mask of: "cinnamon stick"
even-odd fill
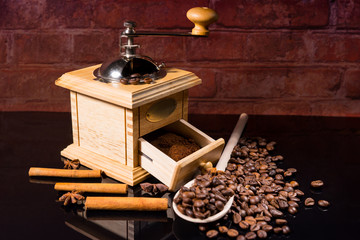
[[[62,191],[72,191],[74,190],[82,192],[104,193],[117,194],[123,194],[127,193],[127,184],[111,183],[56,183],[54,187],[55,190]]]
[[[132,211],[163,211],[167,210],[168,206],[168,200],[165,198],[158,198],[136,197],[87,197],[85,204],[85,209],[94,210],[109,210]]]
[[[101,176],[101,170],[77,170],[63,169],[45,168],[41,168],[33,167],[29,169],[29,176],[53,177],[58,177],[79,178],[100,178]]]

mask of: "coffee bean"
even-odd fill
[[[206,231],[207,229],[207,225],[203,224],[199,224],[198,229],[201,231]]]
[[[288,211],[289,213],[294,215],[295,214],[297,213],[297,208],[292,206],[291,205],[288,209]]]
[[[224,203],[221,201],[216,201],[215,204],[216,208],[220,211],[223,210],[224,206]]]
[[[301,197],[304,196],[304,192],[298,189],[295,189],[295,194],[296,192],[297,196]]]
[[[275,231],[273,232],[277,234],[282,232],[283,231],[281,227],[276,227],[272,230]]]
[[[312,186],[310,187],[318,188],[322,187],[324,184],[322,180],[314,180],[316,181],[312,181],[310,185]]]
[[[195,198],[195,194],[196,193],[192,192],[186,191],[188,192],[183,192],[182,195],[183,200],[185,198],[191,198],[189,199]]]
[[[209,238],[216,238],[217,237],[219,232],[216,230],[210,230],[206,232],[206,236]]]
[[[322,207],[326,208],[330,206],[330,203],[326,200],[319,200],[318,203],[319,206]]]
[[[261,239],[263,239],[267,238],[267,232],[263,230],[258,230],[257,232],[257,236]]]
[[[194,217],[194,213],[193,212],[190,208],[186,208],[185,211],[185,213],[187,216]]]
[[[239,224],[239,226],[241,229],[245,229],[244,230],[249,228],[249,223],[245,221],[241,221]]]
[[[127,85],[129,83],[128,80],[129,79],[121,78],[120,80],[120,84],[121,82],[122,84]]]
[[[244,235],[238,235],[236,239],[237,240],[246,240],[246,239]]]
[[[271,213],[273,217],[278,218],[283,216],[283,213],[280,211],[276,209],[272,209],[271,211],[270,209],[270,213]]]
[[[287,201],[283,200],[278,200],[279,206],[281,209],[285,209],[289,207],[289,205]]]
[[[309,197],[310,198],[306,198],[304,202],[305,206],[310,207],[308,206],[313,206],[315,204],[315,200],[314,199]]]
[[[239,224],[242,219],[241,215],[238,213],[234,213],[233,216],[233,223],[235,224]]]
[[[245,222],[246,222],[250,225],[255,225],[256,223],[256,221],[254,217],[252,216],[249,216],[245,217]]]
[[[220,233],[227,233],[228,232],[228,228],[225,226],[219,226],[218,229]]]
[[[256,231],[260,230],[260,226],[257,224],[252,225],[250,227],[250,231],[256,232]]]
[[[181,205],[177,205],[177,208],[180,213],[185,214],[185,207],[184,207]]]
[[[290,229],[289,226],[286,225],[282,227],[282,230],[283,234],[289,234],[290,233]]]
[[[248,232],[245,234],[245,238],[249,240],[256,239],[257,235],[255,232]]]
[[[263,230],[267,232],[271,231],[273,228],[271,225],[267,224],[263,226],[262,225],[262,230]]]
[[[193,205],[195,207],[196,207],[200,208],[205,206],[204,202],[202,200],[196,199],[198,200],[194,200]]]
[[[236,230],[234,229],[230,229],[227,231],[227,235],[232,238],[234,238],[238,236],[239,234],[240,233]]]
[[[290,184],[290,186],[294,188],[299,186],[299,183],[296,181],[291,181]]]
[[[249,200],[250,200],[250,204],[257,204],[260,200],[261,199],[257,196],[251,196]]]
[[[287,220],[285,219],[276,219],[275,222],[277,225],[283,225],[287,224]]]
[[[143,79],[144,83],[148,84],[152,83],[153,79],[151,78],[145,78]]]
[[[128,82],[133,85],[136,85],[140,83],[140,78],[132,78],[131,80],[130,78]]]

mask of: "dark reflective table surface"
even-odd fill
[[[198,231],[197,225],[186,222],[176,217],[171,209],[161,213],[84,211],[81,205],[74,207],[64,207],[57,200],[60,194],[53,189],[54,183],[62,179],[38,178],[28,178],[29,167],[47,167],[62,168],[63,164],[60,159],[60,151],[72,142],[70,113],[18,112],[0,112],[0,239],[144,239],[206,239],[203,232]],[[267,239],[359,239],[360,213],[359,191],[360,167],[360,118],[322,117],[282,116],[250,116],[243,136],[261,136],[270,141],[277,141],[276,152],[284,156],[285,160],[279,165],[284,168],[293,167],[297,169],[296,179],[300,184],[300,189],[316,200],[323,199],[330,201],[331,207],[325,211],[315,206],[311,208],[304,208],[302,204],[295,216],[287,216],[292,233],[288,236],[271,234]],[[237,120],[236,115],[189,115],[189,122],[215,139],[221,137],[227,140]],[[315,191],[309,188],[310,181],[322,178],[325,184],[321,191]],[[139,186],[129,187],[129,196],[145,196]],[[167,193],[161,197],[172,199],[173,194]],[[114,182],[114,180],[105,178],[103,182]],[[158,182],[153,177],[147,181]],[[89,179],[93,182],[100,181],[95,179]]]

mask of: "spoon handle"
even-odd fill
[[[223,152],[216,166],[216,169],[224,171],[226,168],[229,158],[230,160],[231,154],[233,149],[237,144],[241,135],[246,124],[248,119],[248,115],[246,113],[242,113],[239,118],[235,127],[229,139],[228,143],[227,143]]]

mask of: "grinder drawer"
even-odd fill
[[[163,183],[168,186],[170,191],[175,191],[187,182],[193,178],[195,173],[196,173],[201,162],[212,162],[213,164],[218,161],[222,152],[224,145],[224,139],[215,140],[199,130],[183,119],[179,120],[162,128],[162,130],[180,135],[184,137],[193,139],[200,147],[200,149],[185,157],[177,161],[174,160],[146,140],[146,136],[139,138],[139,156],[140,166],[151,174]]]

